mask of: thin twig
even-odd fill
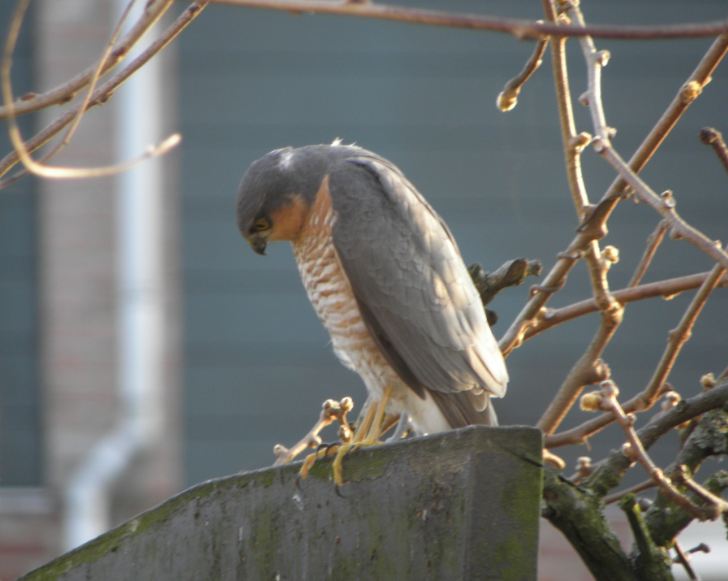
[[[296,2],[278,1],[214,0],[219,3],[303,13],[326,13],[405,21],[416,23],[499,31],[518,37],[542,38],[554,35],[567,36],[578,36],[587,34],[593,37],[633,39],[712,37],[728,31],[728,21],[720,21],[698,24],[639,26],[606,25],[602,26],[576,27],[555,26],[551,23],[499,18],[480,15],[452,14],[387,6],[370,3],[351,4],[343,3],[302,1]],[[88,84],[95,69],[92,65],[68,81],[44,93],[24,95],[14,103],[17,116],[69,101],[81,89]],[[149,2],[145,16],[125,35],[114,49],[113,57],[104,67],[102,75],[116,65],[144,33],[152,26],[171,4],[173,0]],[[8,115],[7,108],[0,106],[0,120]]]
[[[672,408],[660,414],[654,415],[647,424],[637,430],[637,434],[645,449],[649,449],[665,434],[677,427],[712,410],[723,407],[728,401],[728,381],[724,381],[712,388],[688,399],[680,401]],[[612,489],[618,485],[624,474],[631,464],[620,450],[614,450],[605,459],[593,465],[592,473],[584,485],[597,495],[603,497]],[[548,438],[546,443],[550,446],[549,440],[555,437]],[[623,409],[627,410],[626,404]]]
[[[528,276],[539,276],[542,266],[539,261],[522,258],[518,258],[508,261],[492,272],[486,272],[480,264],[475,263],[468,265],[468,271],[484,306],[488,305],[500,291],[506,288],[521,285]]]
[[[540,285],[531,288],[531,297],[498,343],[505,357],[522,344],[525,334],[532,325],[536,324],[546,303],[556,292],[562,288],[571,269],[577,261],[583,257],[586,250],[593,242],[606,234],[606,230],[591,229],[579,232],[567,249],[559,254],[559,258]],[[562,141],[568,185],[577,214],[582,220],[588,200],[581,173],[580,154],[589,139],[577,139],[571,104],[565,57],[565,37],[556,37],[551,39],[551,48],[552,70],[561,125]],[[557,14],[550,0],[541,0],[546,18],[551,22],[556,22]]]
[[[661,220],[655,229],[648,238],[644,253],[640,260],[627,287],[635,288],[639,284],[646,273],[654,257],[668,230],[668,224],[665,220]]]
[[[675,210],[676,204],[671,192],[665,192],[660,196],[650,188],[629,166],[612,147],[597,137],[593,143],[595,150],[607,160],[630,186],[638,197],[653,208],[669,223],[671,237],[683,238],[728,269],[728,253],[721,248],[720,243],[712,240],[683,220]]]
[[[651,378],[643,392],[635,398],[636,410],[645,409],[640,406],[651,406],[656,399],[666,380],[683,346],[690,338],[693,326],[711,294],[728,269],[720,265],[716,265],[696,293],[677,326],[668,334],[668,344]]]
[[[610,56],[608,51],[597,51],[591,36],[586,35],[579,38],[579,42],[587,65],[588,86],[586,91],[580,99],[581,103],[588,106],[590,112],[595,135],[605,140],[609,140],[614,132],[607,125],[603,104],[601,86],[602,69],[607,65]],[[578,2],[567,2],[568,6],[567,15],[580,27],[586,27]]]
[[[548,37],[538,40],[531,56],[520,72],[506,83],[503,89],[499,94],[496,101],[498,107],[503,113],[512,110],[517,105],[518,97],[524,85],[542,64],[545,51],[549,41]]]
[[[348,420],[348,414],[353,408],[353,400],[349,397],[345,397],[339,401],[329,399],[324,402],[318,419],[309,432],[289,449],[281,444],[275,444],[273,451],[275,459],[274,465],[288,464],[307,449],[314,449],[320,446],[322,442],[320,432],[325,428],[333,423],[338,422],[340,426],[339,433],[342,442],[349,442],[354,433]]]
[[[654,543],[641,506],[634,495],[626,495],[620,502],[620,507],[624,512],[634,539],[634,573],[628,578],[641,579],[649,579],[653,581],[667,581],[673,579],[668,565],[665,560],[663,551]]]
[[[506,356],[522,344],[525,335],[529,328],[537,322],[545,305],[554,293],[563,286],[571,270],[590,240],[601,238],[606,234],[605,223],[620,200],[626,182],[618,177],[610,186],[600,201],[586,217],[576,236],[564,251],[558,255],[558,259],[544,279],[542,284],[532,295],[500,340],[498,345]],[[689,77],[630,159],[629,165],[637,173],[644,168],[699,93],[685,87],[702,87],[709,81],[715,70],[728,51],[728,34],[724,34],[715,40]]]
[[[60,151],[63,147],[69,143],[78,128],[99,80],[109,60],[115,44],[129,15],[134,4],[135,0],[129,0],[125,8],[119,18],[115,26],[96,67],[90,79],[81,104],[73,121],[69,126],[62,140],[60,140],[52,150],[43,157],[42,163],[46,163]],[[11,117],[16,118],[17,114],[12,108],[12,104],[7,109],[12,112]]]
[[[728,21],[719,21],[673,25],[636,26],[614,25],[601,25],[582,27],[559,26],[548,22],[542,23],[526,20],[470,14],[408,8],[369,2],[344,2],[313,0],[210,0],[214,3],[219,4],[283,11],[295,13],[343,15],[427,25],[506,33],[520,39],[534,39],[548,36],[577,37],[587,35],[602,38],[637,40],[712,37],[728,32]]]
[[[71,79],[45,93],[25,95],[16,100],[13,104],[14,115],[18,116],[70,101],[76,94],[80,90],[89,84],[98,65],[92,65]],[[139,18],[119,42],[115,44],[110,58],[106,60],[99,74],[104,74],[119,63],[137,42],[161,17],[169,8],[175,0],[159,0],[147,3],[143,16]],[[0,105],[0,120],[8,117],[10,108]]]
[[[577,134],[574,118],[569,84],[566,54],[566,46],[567,38],[560,37],[552,39],[551,50],[552,70],[554,81],[561,131],[563,152],[566,163],[567,177],[569,187],[578,217],[583,218],[584,208],[588,206],[589,202],[581,170],[580,156],[583,146],[576,138]]]
[[[13,98],[10,74],[13,52],[20,30],[25,12],[31,0],[20,0],[10,25],[3,53],[1,72],[2,76],[2,93],[5,104],[9,111],[8,122],[8,135],[17,154],[23,164],[31,173],[44,177],[61,179],[84,178],[106,176],[112,175],[126,171],[141,161],[164,154],[177,145],[181,140],[180,134],[174,134],[162,141],[159,145],[150,147],[142,154],[131,160],[109,166],[91,168],[55,167],[47,166],[34,160],[31,156],[22,138],[13,109]],[[88,96],[79,109],[80,113],[75,114],[71,122],[71,130],[74,130],[74,123],[78,123],[81,114],[88,101]]]
[[[635,417],[631,414],[626,414],[617,398],[619,392],[615,384],[611,381],[604,381],[601,387],[601,408],[611,413],[616,421],[623,428],[628,442],[622,447],[622,452],[629,460],[639,462],[648,474],[656,483],[665,496],[673,501],[695,517],[703,520],[707,519],[706,509],[696,505],[686,496],[681,493],[659,467],[657,467],[647,453],[640,438],[634,428]]]
[[[653,298],[660,296],[670,298],[689,290],[697,288],[703,283],[710,272],[702,273],[678,277],[612,291],[613,298],[623,304]],[[525,333],[524,340],[528,340],[547,329],[599,310],[595,300],[591,298],[561,308],[549,310]],[[719,287],[728,287],[728,277],[724,276],[719,283]]]
[[[652,479],[649,479],[632,486],[626,489],[604,497],[603,501],[605,505],[611,504],[618,501],[628,494],[633,494],[647,490],[656,486],[656,482]]]
[[[676,562],[680,563],[685,570],[687,575],[689,579],[695,580],[699,579],[691,565],[689,560],[689,556],[683,551],[679,542],[675,540],[673,547],[676,553]]]
[[[601,313],[600,325],[584,353],[576,362],[542,415],[536,426],[547,434],[553,434],[562,422],[586,385],[609,378],[610,368],[601,361],[602,354],[616,332],[623,318],[623,306],[615,300],[610,291],[607,275],[612,262],[610,256],[616,260],[616,253],[602,251],[597,240],[591,240],[584,250],[583,257],[587,265],[595,301]],[[569,186],[578,216],[582,220],[589,201],[583,178],[580,157],[584,145],[589,139],[583,134],[577,135],[570,93],[565,48],[566,39],[560,37],[552,42],[552,61],[561,127],[564,153]],[[580,39],[589,72],[589,106],[593,112],[594,131],[608,139],[601,98],[600,82],[602,66],[606,65],[606,59],[597,58],[593,41],[586,35]],[[574,3],[570,3],[567,10],[569,17],[583,28],[584,24],[581,12]]]
[[[714,519],[721,515],[728,512],[728,503],[720,497],[714,494],[691,478],[686,466],[680,464],[675,472],[673,478],[679,483],[683,485],[703,501],[709,504],[713,509],[713,515],[709,518]]]
[[[723,59],[728,51],[728,34],[723,34],[714,41],[684,84],[680,87],[667,108],[637,149],[628,162],[629,167],[636,173],[640,173],[648,163],[688,108],[701,94],[706,85],[710,82],[717,67]],[[611,184],[594,211],[594,216],[598,217],[600,222],[606,220],[619,202],[627,185],[623,177],[618,176]],[[588,222],[581,227],[586,228],[593,227]]]
[[[150,44],[143,52],[105,81],[95,92],[88,105],[89,109],[107,101],[118,87],[171,42],[194,20],[208,3],[208,0],[197,0],[189,5],[187,9]],[[76,114],[78,109],[73,109],[60,116],[49,125],[25,143],[26,149],[31,152],[44,145],[72,121]],[[13,151],[0,160],[0,176],[3,175],[19,161],[17,152]],[[0,182],[0,190],[8,184],[12,179]]]
[[[720,265],[716,265],[705,279],[688,306],[676,328],[670,331],[668,343],[658,364],[650,380],[644,390],[625,403],[624,408],[628,413],[635,411],[644,411],[651,408],[659,398],[660,392],[684,344],[690,337],[693,325],[706,303],[708,298],[724,275],[727,270]],[[612,422],[613,418],[612,414],[604,414],[598,417],[588,420],[575,427],[560,433],[547,436],[546,441],[546,446],[551,448],[581,442],[601,430]]]
[[[611,374],[609,366],[600,359],[601,354],[616,330],[617,326],[604,324],[604,318],[597,331],[583,354],[574,364],[554,397],[549,404],[536,425],[548,436],[554,433],[578,399],[582,391],[587,385],[599,382],[609,378]]]
[[[706,127],[701,130],[700,134],[700,138],[703,143],[712,147],[719,159],[728,171],[728,148],[724,142],[722,134],[717,130],[710,127]]]

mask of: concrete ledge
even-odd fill
[[[24,580],[218,580],[429,579],[466,580],[487,579],[510,580],[535,579],[542,477],[540,465],[541,433],[533,428],[512,427],[498,428],[473,427],[358,451],[345,458],[343,498],[337,495],[329,478],[329,462],[318,462],[308,479],[294,486],[299,464],[262,470],[213,480],[195,486],[25,576]]]

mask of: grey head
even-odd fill
[[[237,225],[242,235],[257,253],[264,254],[268,241],[292,239],[307,211],[313,203],[322,181],[336,163],[346,158],[361,154],[364,150],[354,146],[335,145],[310,145],[297,148],[285,147],[270,152],[252,163],[242,178],[237,197]]]

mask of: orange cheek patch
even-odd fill
[[[288,204],[271,213],[273,227],[268,240],[295,240],[298,236],[301,230],[305,220],[308,208],[302,196],[297,194],[292,197]]]

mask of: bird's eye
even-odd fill
[[[268,219],[264,218],[259,218],[255,220],[252,229],[256,232],[260,232],[266,230],[270,228],[270,223]]]

